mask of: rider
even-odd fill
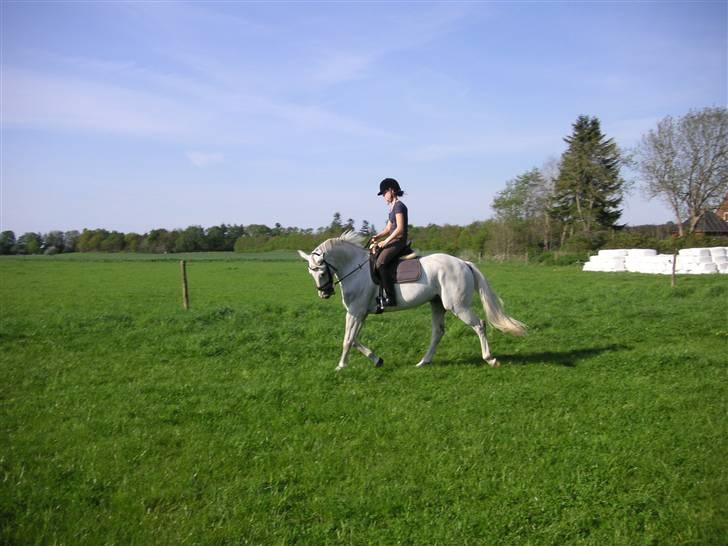
[[[392,274],[392,267],[396,267],[397,258],[407,246],[408,214],[407,207],[399,199],[404,193],[401,189],[399,184],[394,178],[385,178],[380,184],[380,192],[376,195],[382,195],[389,206],[389,215],[387,223],[384,229],[372,237],[372,242],[376,243],[375,252],[378,252],[376,263],[376,268],[384,294],[383,298],[378,298],[378,305],[377,312],[382,312],[385,307],[395,306],[394,282]]]

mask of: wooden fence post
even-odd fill
[[[182,278],[182,283],[183,305],[184,309],[187,310],[189,309],[189,305],[188,284],[187,279],[186,264],[185,260],[181,260],[180,263]]]

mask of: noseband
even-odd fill
[[[326,282],[320,286],[317,285],[316,289],[325,294],[331,295],[334,294],[334,285],[339,283],[334,281],[332,270],[338,273],[337,269],[323,258],[322,254],[316,252],[312,254],[314,254],[322,257],[323,264],[325,265],[325,271],[328,278]],[[309,265],[309,270],[312,272],[320,268],[311,268]]]

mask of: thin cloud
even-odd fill
[[[113,85],[78,79],[48,76],[30,71],[6,68],[3,72],[2,92],[3,96],[2,117],[3,125],[49,129],[64,129],[155,136],[179,134],[185,132],[185,126],[178,115],[181,108],[171,100],[137,90],[129,89]]]
[[[224,160],[224,154],[217,152],[190,151],[186,153],[189,160],[195,167],[202,168],[222,163]]]

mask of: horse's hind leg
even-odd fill
[[[430,344],[426,353],[420,362],[415,367],[421,367],[428,364],[432,361],[436,348],[445,331],[445,309],[439,297],[431,302],[432,316],[432,331]]]
[[[472,327],[478,336],[480,341],[482,353],[482,357],[491,367],[498,367],[499,365],[498,361],[491,355],[485,332],[485,323],[469,308],[453,310],[453,313],[465,323]]]

